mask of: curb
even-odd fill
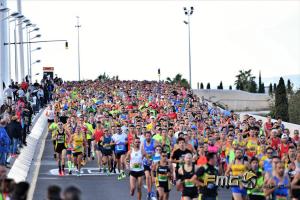
[[[26,181],[30,168],[34,159],[35,152],[38,151],[37,146],[41,136],[44,132],[44,130],[47,124],[47,119],[45,115],[46,109],[42,111],[40,116],[37,120],[32,129],[30,134],[27,137],[27,146],[23,148],[20,154],[16,160],[15,161],[7,176],[9,178],[14,179],[16,183],[17,182]],[[41,151],[41,149],[38,150]]]

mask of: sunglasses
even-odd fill
[[[274,152],[267,152],[267,154],[272,154]]]
[[[167,155],[163,154],[162,153],[161,157],[167,157]]]

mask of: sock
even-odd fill
[[[71,161],[69,161],[67,162],[68,168],[69,172],[70,171],[72,167],[72,165]]]
[[[59,172],[61,172],[61,161],[58,161],[58,164]]]

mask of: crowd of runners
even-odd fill
[[[294,130],[292,134],[283,124],[279,117],[275,122],[271,122],[271,117],[265,123],[248,115],[243,120],[233,111],[223,110],[179,86],[163,83],[144,81],[85,81],[83,82],[66,82],[55,88],[53,95],[53,102],[48,108],[46,112],[48,119],[48,129],[53,141],[53,149],[54,157],[57,161],[60,176],[71,175],[81,176],[80,169],[88,162],[96,160],[100,172],[110,175],[117,174],[116,180],[121,180],[129,176],[130,186],[130,195],[134,195],[136,190],[138,200],[142,198],[142,187],[144,181],[147,187],[147,200],[155,196],[160,200],[168,200],[171,189],[179,191],[184,200],[195,200],[200,198],[204,200],[212,200],[218,198],[218,189],[222,186],[213,181],[209,181],[208,177],[221,175],[239,177],[239,185],[229,186],[234,200],[243,200],[247,198],[251,200],[270,199],[275,200],[300,199],[300,147],[299,130]],[[244,180],[246,172],[250,172],[255,175],[255,184],[248,188]]]

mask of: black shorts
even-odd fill
[[[170,191],[169,185],[168,181],[163,182],[159,181],[158,182],[158,186],[156,187],[160,187],[163,188],[165,193],[171,192]]]
[[[116,159],[120,159],[122,155],[125,155],[127,153],[124,151],[122,152],[115,152]]]
[[[82,155],[82,152],[73,152],[73,156],[75,157],[79,157],[77,156]]]
[[[129,175],[130,173],[130,176],[132,176],[136,178],[138,178],[144,176],[144,171],[137,171],[139,172],[135,171],[130,171]]]
[[[63,150],[66,149],[65,145],[63,144],[57,144],[56,149],[55,147],[55,152],[58,153],[62,153]]]
[[[144,165],[144,171],[149,171],[150,173],[151,169],[149,165],[148,165]]]
[[[71,155],[72,154],[72,150],[67,150],[66,153],[67,155]]]
[[[96,147],[96,151],[101,151],[102,153],[103,147],[101,145],[97,144]]]
[[[197,187],[193,187],[189,188],[185,187],[183,189],[182,195],[183,197],[187,196],[185,197],[190,197],[191,199],[195,198],[199,198],[197,197],[199,196]]]
[[[6,98],[11,100],[12,98],[13,97],[9,96]]]
[[[266,199],[265,196],[259,195],[249,195],[249,200],[265,200]]]
[[[103,156],[112,156],[112,150],[102,149],[102,152]]]

